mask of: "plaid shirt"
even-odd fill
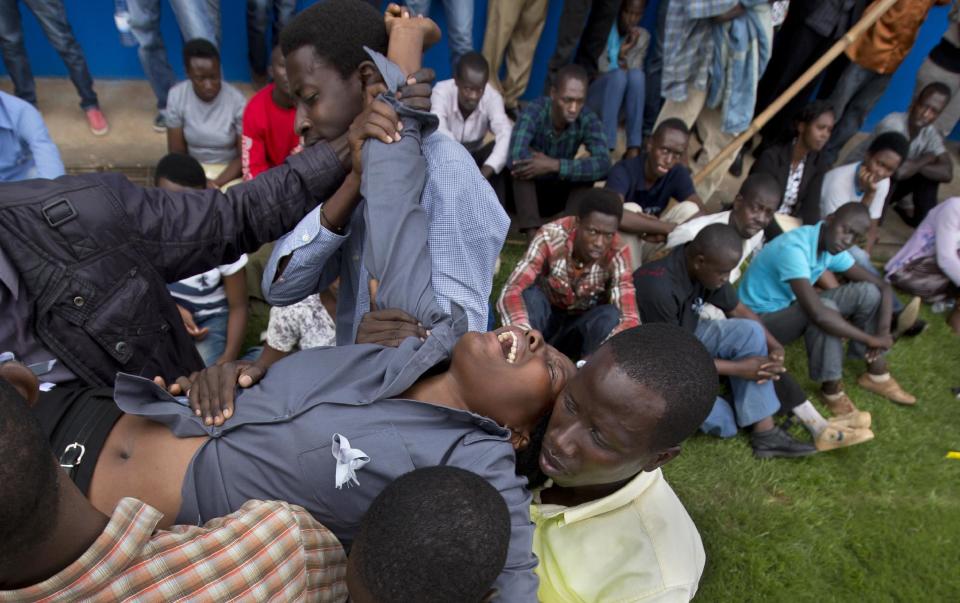
[[[605,178],[611,167],[607,144],[601,121],[596,114],[587,107],[583,108],[577,120],[560,133],[556,133],[551,116],[552,101],[548,96],[528,103],[520,114],[514,127],[510,145],[510,166],[517,160],[530,158],[534,150],[560,160],[559,179],[570,181],[596,181]],[[574,159],[581,144],[585,145],[590,157]]]
[[[632,275],[630,250],[621,240],[619,234],[615,234],[609,251],[601,260],[590,265],[578,277],[574,277],[572,255],[578,220],[574,217],[565,217],[543,226],[531,242],[526,254],[516,267],[505,285],[497,304],[503,325],[531,326],[521,294],[529,287],[537,283],[546,294],[552,305],[570,312],[583,312],[599,304],[602,296],[620,310],[620,321],[610,335],[640,324]]]
[[[210,521],[203,526],[175,526],[170,530],[155,530],[163,514],[135,498],[124,498],[117,505],[104,531],[82,556],[62,571],[41,583],[20,590],[0,591],[0,601],[196,601],[346,601],[346,557],[336,537],[301,508],[284,502],[250,500],[236,513]]]

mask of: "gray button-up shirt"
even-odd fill
[[[537,563],[532,551],[533,526],[529,518],[530,495],[524,478],[517,477],[509,431],[488,418],[467,412],[402,398],[402,394],[428,370],[447,361],[458,338],[466,329],[466,316],[455,303],[452,318],[440,309],[432,287],[425,210],[417,201],[424,184],[426,164],[420,155],[418,127],[407,118],[403,141],[389,145],[370,140],[364,148],[364,174],[361,191],[366,199],[363,216],[371,235],[365,238],[364,268],[380,282],[378,297],[387,307],[404,308],[432,330],[425,343],[410,337],[395,349],[366,344],[304,350],[277,363],[257,386],[239,392],[234,416],[221,427],[203,425],[182,399],[175,399],[148,380],[121,374],[116,385],[116,402],[125,411],[163,422],[178,436],[211,436],[196,454],[185,475],[178,523],[199,523],[237,510],[248,498],[281,499],[303,506],[349,545],[369,504],[393,479],[416,468],[446,464],[468,469],[488,480],[503,496],[511,512],[512,532],[506,567],[496,583],[504,601],[535,601],[538,583],[533,570]],[[333,434],[341,434],[371,458],[357,473],[358,486],[335,488],[336,461],[331,452]]]
[[[451,301],[459,304],[466,311],[469,331],[486,331],[494,267],[506,237],[510,222],[491,187],[463,146],[442,133],[429,133],[436,128],[437,118],[431,115],[432,120],[424,131],[422,150],[428,169],[420,201],[429,218],[428,238],[432,267],[433,288],[441,308],[449,312]],[[289,305],[329,287],[336,278],[340,278],[336,321],[338,346],[353,343],[361,317],[370,310],[368,278],[363,262],[365,233],[362,203],[353,214],[344,235],[335,234],[321,226],[319,208],[306,215],[294,230],[278,241],[264,270],[262,286],[267,300],[274,305]],[[394,91],[406,81],[401,71],[379,54],[368,50],[380,69],[390,90]],[[293,254],[280,279],[274,282],[280,259]],[[393,103],[400,116],[417,114],[402,104]]]

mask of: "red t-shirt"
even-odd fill
[[[295,108],[286,109],[279,106],[272,99],[274,84],[270,83],[251,98],[243,113],[243,132],[242,163],[244,180],[250,180],[262,172],[281,163],[299,147],[299,137],[294,130]]]

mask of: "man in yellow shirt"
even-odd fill
[[[539,561],[536,571],[540,579],[538,598],[544,603],[687,601],[695,595],[705,562],[705,552],[696,527],[659,468],[680,453],[680,443],[694,433],[710,408],[717,386],[717,375],[710,355],[691,334],[665,324],[648,324],[635,329],[632,337],[614,336],[590,358],[575,380],[570,380],[550,418],[537,458],[540,473],[531,476],[532,487],[550,478],[534,498],[530,517],[536,525],[533,547]],[[519,454],[518,465],[532,464],[531,454]]]

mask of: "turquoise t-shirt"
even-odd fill
[[[784,309],[795,301],[795,296],[788,282],[795,279],[806,279],[813,283],[827,270],[837,273],[845,272],[855,264],[854,258],[846,251],[834,255],[827,252],[817,252],[818,242],[823,221],[815,225],[803,226],[781,235],[765,246],[751,262],[741,281],[739,291],[741,302],[758,314],[775,312]]]

